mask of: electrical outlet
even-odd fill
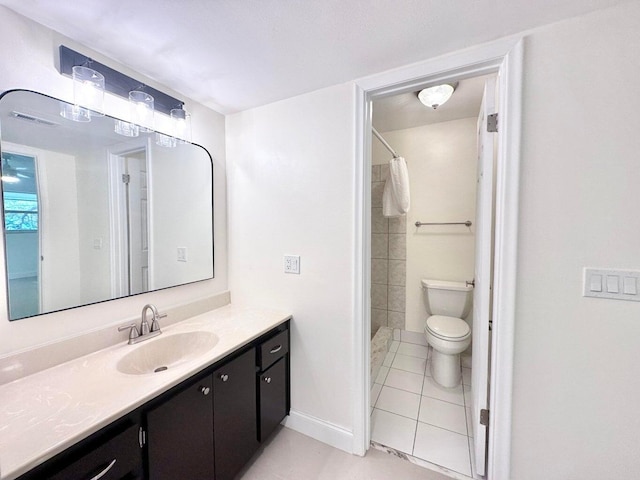
[[[284,272],[287,273],[300,274],[300,257],[296,256],[284,255]]]
[[[187,247],[178,247],[177,250],[177,261],[182,262],[187,262]]]

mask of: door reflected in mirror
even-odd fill
[[[9,320],[17,319],[213,278],[213,190],[211,157],[202,146],[180,141],[157,145],[153,132],[141,133],[135,138],[116,133],[116,126],[123,122],[108,116],[91,118],[91,122],[74,122],[60,116],[61,108],[69,108],[68,104],[35,92],[17,90],[5,93],[0,99],[0,125],[2,129],[2,189]]]

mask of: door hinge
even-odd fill
[[[487,427],[489,426],[489,410],[487,409],[481,409],[480,412],[480,424]]]
[[[130,175],[128,174],[122,174],[122,182],[125,184],[129,184],[130,180]]]
[[[488,115],[487,120],[487,132],[491,133],[495,133],[498,132],[498,113],[496,113]]]
[[[139,429],[139,436],[138,441],[139,439],[139,444],[140,448],[143,448],[146,443],[146,434],[145,430],[141,427]]]

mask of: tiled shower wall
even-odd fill
[[[372,274],[371,297],[371,335],[373,336],[380,326],[386,326],[405,330],[406,291],[405,293],[406,277],[406,216],[394,218],[387,218],[382,216],[382,196],[385,182],[389,169],[389,165],[373,165],[372,170],[372,209],[371,270]]]

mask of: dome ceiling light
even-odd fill
[[[425,88],[418,93],[418,99],[426,106],[433,108],[434,110],[445,103],[452,95],[458,83],[454,84],[443,84]]]

